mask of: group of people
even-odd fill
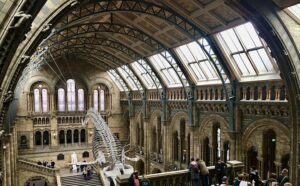
[[[94,173],[93,168],[90,167],[90,166],[87,166],[83,167],[83,175],[85,180],[91,179],[93,174]]]
[[[206,165],[205,161],[197,159],[191,158],[191,161],[188,167],[189,173],[190,173],[190,177],[191,185],[194,186],[200,186],[200,184],[203,186],[208,186],[209,184],[209,171]]]
[[[281,175],[278,176],[274,173],[270,173],[270,175],[268,179],[264,181],[260,181],[262,180],[260,179],[256,167],[252,167],[250,168],[250,172],[249,174],[243,173],[244,174],[239,174],[237,178],[234,181],[234,186],[292,186],[292,185],[289,181],[288,175],[288,171],[287,169],[283,169]]]
[[[143,176],[142,177],[141,181],[139,178],[139,175],[137,171],[134,171],[130,176],[128,180],[128,186],[150,186],[150,182],[149,179],[148,179]]]
[[[48,162],[44,160],[43,162],[39,161],[36,163],[39,165],[50,168],[55,168],[55,162],[51,160],[52,161]]]

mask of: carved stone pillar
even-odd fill
[[[144,173],[146,174],[150,174],[150,147],[151,149],[150,145],[151,127],[148,119],[144,119],[143,126],[144,124],[144,152],[145,162]]]
[[[258,100],[262,100],[262,87],[258,86]]]
[[[170,163],[172,158],[171,154],[172,150],[172,145],[169,145],[172,141],[170,127],[166,122],[162,122],[163,130],[163,141],[164,141],[163,145],[162,149],[163,147],[163,153],[164,165],[164,169],[167,170],[167,167],[169,163]]]

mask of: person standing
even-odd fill
[[[254,166],[250,168],[249,179],[250,179],[250,183],[252,183],[252,185],[254,181],[254,185],[255,186],[259,186],[259,180],[260,180],[259,178],[258,171],[255,166]]]
[[[193,161],[190,163],[189,170],[191,177],[191,182],[192,184],[190,185],[195,186],[199,186],[200,184],[200,178],[199,167],[196,161]]]
[[[209,171],[206,165],[205,161],[197,159],[196,158],[196,162],[197,162],[199,167],[200,173],[201,178],[202,186],[208,186],[209,184]]]
[[[143,174],[142,179],[140,182],[140,186],[150,186],[150,182],[149,179],[145,178]]]
[[[277,182],[278,180],[278,186],[285,186],[283,185],[287,182],[289,182],[288,173],[288,169],[284,168],[286,169],[283,169],[280,176],[279,175]]]
[[[217,162],[215,166],[215,174],[217,183],[220,185],[222,184],[222,179],[225,175],[226,177],[226,171],[227,165],[222,161],[221,160],[219,156],[217,159]]]

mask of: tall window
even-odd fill
[[[42,108],[43,112],[48,112],[48,97],[47,90],[46,89],[42,89]]]
[[[94,102],[94,110],[97,111],[98,111],[98,90],[94,90],[94,95],[93,93],[94,100],[93,98]]]
[[[36,112],[40,112],[40,98],[39,89],[34,89],[34,111]]]
[[[275,60],[271,57],[269,48],[266,45],[262,39],[258,36],[257,32],[251,23],[247,23],[227,30],[220,33],[220,37],[228,51],[230,55],[233,60],[233,65],[241,77],[252,76],[256,76],[266,74],[273,74],[277,73],[278,69]]]
[[[84,90],[82,89],[78,89],[78,111],[84,111]]]
[[[105,111],[106,108],[105,107],[106,104],[105,91],[103,88],[99,87],[98,88],[94,90],[93,95],[93,100],[94,110],[97,111]]]
[[[37,89],[36,87],[33,92],[34,96],[34,111],[37,112],[48,112],[48,96],[47,89],[42,88],[42,85],[39,85]]]
[[[58,88],[58,111],[62,112],[65,111],[65,93],[64,89],[60,88],[59,90]]]
[[[82,88],[76,89],[75,82],[76,81],[72,79],[68,79],[70,80],[67,80],[67,87],[65,88],[59,88],[58,91],[58,111],[63,112],[66,110],[66,105],[68,111],[83,111],[85,110],[85,106],[84,89]],[[65,92],[66,90],[66,94]],[[76,107],[77,105],[77,109]]]
[[[69,79],[67,82],[67,95],[68,107],[68,111],[75,111],[76,109],[76,105],[75,90],[75,81],[73,79]]]
[[[105,95],[104,90],[101,89],[100,92],[100,111],[104,111],[105,109]]]

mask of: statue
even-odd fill
[[[72,170],[75,171],[77,170],[77,155],[74,151],[71,156],[71,158]]]

